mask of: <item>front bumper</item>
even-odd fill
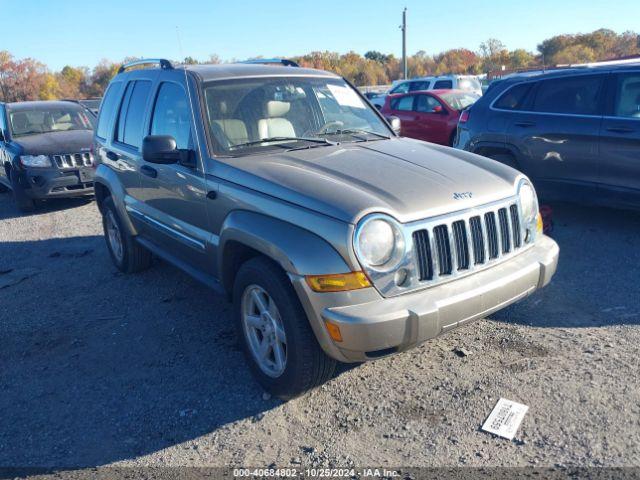
[[[559,253],[558,245],[548,237],[542,236],[531,248],[495,266],[463,278],[412,293],[390,298],[383,298],[372,288],[335,294],[312,292],[301,277],[294,280],[294,284],[320,343],[327,354],[343,362],[355,362],[368,360],[408,349],[461,325],[476,319],[482,318],[523,298],[549,283],[556,270]],[[328,335],[324,324],[325,320],[339,326],[343,342],[334,342]]]
[[[25,193],[30,197],[35,199],[39,199],[63,197],[72,197],[90,195],[94,194],[94,184],[95,170],[90,167],[79,167],[71,169],[43,168],[27,168],[21,172],[21,184],[24,188]]]

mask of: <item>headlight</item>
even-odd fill
[[[529,235],[533,235],[537,231],[538,211],[538,203],[536,194],[534,188],[528,180],[521,180],[518,191],[519,200],[522,217],[522,223],[529,232]]]
[[[29,155],[24,155],[19,158],[23,166],[30,167],[49,167],[52,165],[49,157],[45,155],[39,155],[35,156]]]
[[[404,238],[399,226],[392,218],[381,215],[375,215],[366,218],[360,223],[356,231],[355,242],[356,252],[360,261],[364,264],[365,268],[371,268],[381,270],[387,270],[393,268],[401,260],[404,255],[405,245]]]

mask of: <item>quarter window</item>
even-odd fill
[[[526,97],[531,90],[533,83],[522,83],[509,88],[498,100],[495,104],[496,109],[497,108],[508,110],[522,110],[524,106]]]
[[[540,81],[533,105],[533,110],[537,112],[588,115],[594,115],[598,113],[598,99],[604,76],[583,75],[571,77]]]
[[[171,135],[176,141],[177,148],[182,149],[188,148],[190,139],[190,111],[185,92],[183,88],[178,84],[166,82],[161,85],[156,100],[151,127],[151,135]]]
[[[640,119],[640,74],[626,74],[617,76],[616,87],[616,93],[613,116],[635,118]]]
[[[119,114],[117,134],[116,140],[122,143],[136,148],[140,148],[142,142],[143,122],[148,98],[150,93],[151,81],[136,81],[129,84],[125,93],[123,104]]]
[[[114,112],[120,91],[122,86],[121,82],[113,82],[108,88],[101,105],[96,132],[97,136],[104,139],[108,137],[108,129],[110,122],[113,117]]]
[[[411,111],[413,107],[413,101],[414,97],[409,95],[394,99],[391,102],[391,107],[393,110],[406,111]]]

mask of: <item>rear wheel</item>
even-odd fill
[[[36,202],[26,193],[25,189],[20,180],[20,177],[16,174],[10,171],[10,178],[11,188],[14,200],[18,209],[25,213],[29,213],[34,211],[36,207]]]
[[[337,362],[326,355],[319,345],[297,296],[290,281],[280,267],[265,257],[255,257],[242,265],[235,280],[233,293],[237,335],[253,374],[262,387],[272,394],[286,400],[297,396],[329,380],[333,375]]]
[[[107,197],[104,201],[103,206],[103,226],[105,238],[110,255],[117,268],[123,272],[128,273],[132,273],[144,270],[151,265],[152,257],[150,252],[136,242],[133,236],[129,234],[123,226],[111,197]]]

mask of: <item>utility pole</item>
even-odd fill
[[[403,11],[402,18],[402,23],[401,27],[402,33],[402,57],[403,75],[403,79],[407,79],[407,67],[406,44],[406,14],[407,8],[405,7]]]

